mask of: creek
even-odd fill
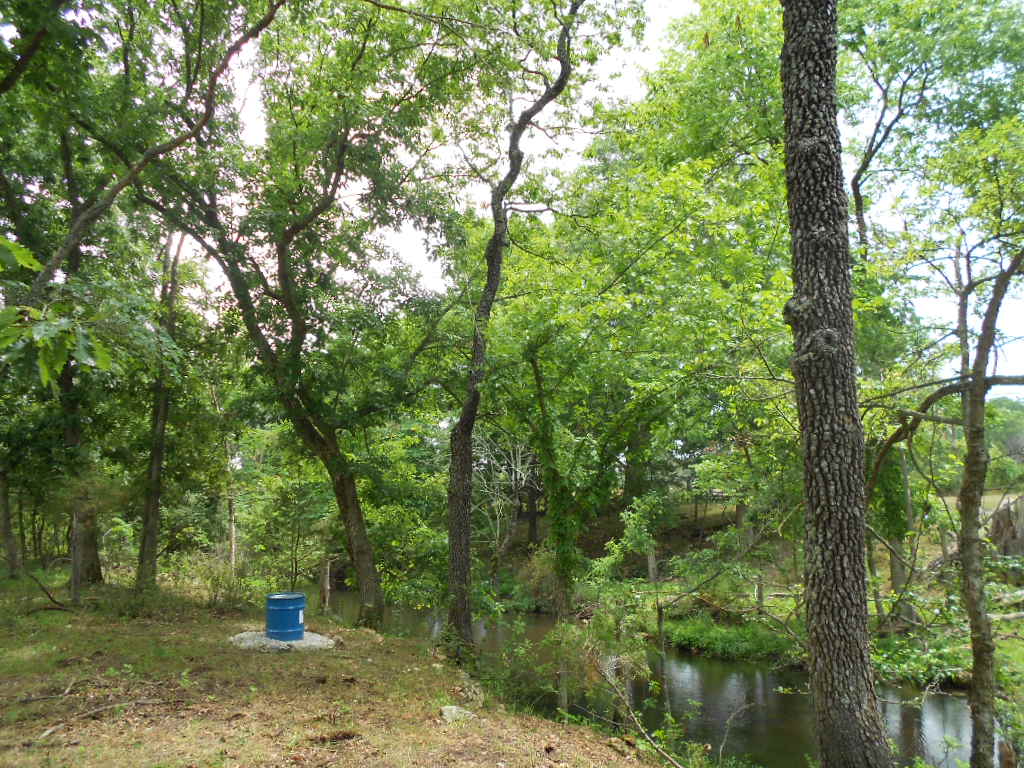
[[[722,754],[744,756],[764,768],[791,768],[808,765],[804,756],[815,754],[812,713],[805,673],[795,670],[779,670],[766,663],[718,660],[670,649],[663,666],[660,655],[652,650],[649,656],[652,679],[663,680],[667,694],[653,696],[646,680],[631,681],[628,693],[649,729],[659,727],[667,706],[678,722],[684,723],[686,739],[709,744],[715,756],[725,740]],[[969,761],[971,726],[966,696],[932,692],[922,698],[921,691],[910,686],[878,686],[883,716],[902,765],[909,765],[918,756],[937,768],[957,768],[957,761]],[[539,645],[555,624],[553,616],[542,614],[517,614],[518,631],[504,624],[478,620],[473,629],[482,653],[495,655],[510,643],[525,639],[539,658],[529,659],[539,665],[548,661]],[[392,608],[386,611],[384,628],[387,633],[436,641],[444,627],[444,616],[434,612]],[[611,714],[609,699],[591,693],[573,695],[569,713],[600,718]],[[347,623],[353,623],[358,610],[354,594],[344,592],[333,595],[332,608]],[[552,715],[556,708],[555,694],[540,695],[533,706]]]

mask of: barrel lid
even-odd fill
[[[298,592],[283,592],[281,593],[275,593],[267,595],[267,600],[289,599],[304,598],[306,593]]]

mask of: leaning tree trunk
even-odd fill
[[[493,229],[485,250],[486,280],[475,310],[472,346],[466,392],[457,421],[452,429],[450,440],[451,451],[448,492],[449,568],[450,601],[448,623],[454,654],[460,659],[472,645],[470,593],[471,589],[471,553],[470,549],[472,497],[473,433],[480,402],[480,388],[485,376],[487,333],[492,308],[501,282],[502,266],[508,239],[508,212],[505,200],[519,177],[524,159],[520,141],[534,119],[565,90],[572,70],[570,41],[576,15],[585,0],[573,0],[562,22],[557,45],[558,76],[547,85],[544,92],[523,111],[511,126],[507,152],[509,165],[503,177],[491,190],[490,205]]]
[[[158,544],[161,522],[161,504],[162,481],[166,440],[166,429],[169,415],[171,395],[165,364],[161,361],[154,385],[150,433],[150,455],[147,473],[142,520],[142,533],[135,587],[140,590],[151,588],[156,586]],[[169,339],[173,339],[175,324],[175,302],[178,290],[177,269],[185,239],[182,234],[172,258],[170,238],[165,249],[160,308],[163,314],[161,327]]]
[[[806,517],[806,592],[810,680],[822,768],[887,768],[893,764],[874,689],[869,656],[864,552],[865,536],[864,441],[857,400],[847,202],[843,182],[836,102],[837,21],[835,0],[784,0],[784,43],[781,62],[785,119],[786,172],[793,261],[794,295],[786,305],[785,316],[793,331],[795,352],[792,363],[803,444]]]
[[[383,600],[379,576],[375,563],[372,545],[369,539],[359,498],[355,476],[340,455],[324,460],[330,475],[337,504],[342,515],[346,534],[346,549],[356,574],[360,605],[357,623],[361,626],[380,628],[383,617]]]

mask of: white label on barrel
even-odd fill
[[[300,608],[298,617],[298,621],[300,625],[304,624],[304,610]]]

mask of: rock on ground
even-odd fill
[[[335,643],[334,639],[312,632],[305,632],[303,639],[294,641],[282,641],[268,637],[262,632],[249,631],[240,633],[229,638],[230,643],[240,648],[264,651],[316,650],[333,648]]]
[[[445,722],[450,723],[467,719],[475,719],[477,716],[472,712],[461,707],[449,705],[441,707],[440,713]]]

